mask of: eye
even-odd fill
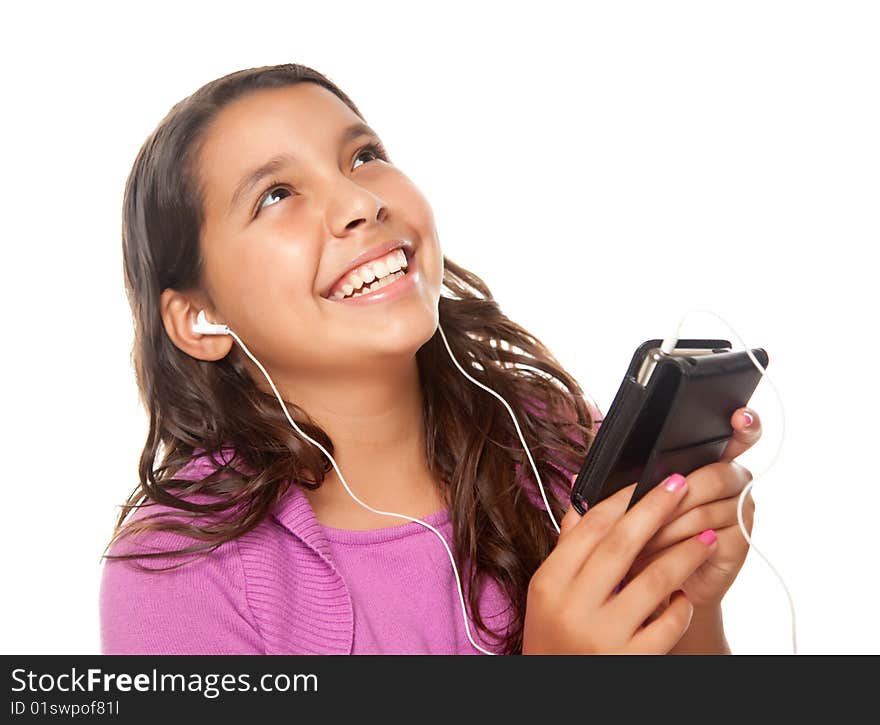
[[[356,155],[355,160],[361,157],[361,155],[368,152],[376,158],[387,162],[389,160],[382,143],[371,143],[359,150],[358,154]]]
[[[273,180],[265,192],[261,194],[255,217],[264,207],[263,201],[268,198],[278,190],[289,191],[287,187],[283,185],[277,180]]]
[[[254,215],[256,217],[262,209],[272,205],[262,203],[268,198],[276,192],[282,190],[289,193],[291,188],[276,179],[271,181],[259,198],[257,208]],[[389,161],[388,156],[382,144],[380,143],[370,143],[360,149],[355,157],[355,161],[365,154],[373,155],[375,160]]]

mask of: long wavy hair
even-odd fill
[[[237,345],[220,361],[200,361],[177,349],[166,333],[160,313],[159,295],[167,288],[182,290],[199,288],[203,269],[199,243],[203,220],[203,197],[195,165],[207,126],[227,104],[251,91],[308,82],[326,87],[364,119],[350,98],[323,74],[297,63],[241,70],[212,81],[173,106],[140,148],[124,188],[122,236],[125,284],[134,324],[133,362],[141,401],[148,414],[148,433],[139,461],[139,482],[121,510],[106,551],[121,538],[150,531],[176,532],[201,542],[175,551],[103,555],[110,560],[206,553],[258,526],[291,484],[318,489],[332,466],[322,453],[292,430],[274,396],[261,390],[249,374]],[[507,411],[499,402],[459,374],[436,332],[416,353],[423,396],[427,463],[450,507],[456,561],[467,582],[469,607],[475,626],[507,654],[521,654],[527,591],[533,573],[554,547],[557,536],[537,491],[537,483]],[[541,476],[557,522],[568,507],[571,473],[578,471],[595,434],[596,421],[577,382],[561,366],[541,341],[505,316],[482,278],[444,257],[443,285],[438,315],[454,355],[470,375],[503,396],[512,407]],[[503,634],[490,631],[483,622],[477,602],[486,576],[495,579],[513,607],[512,623]],[[333,440],[293,401],[284,401],[299,426],[333,454]],[[201,451],[223,462],[200,481],[174,476]],[[174,513],[189,512],[188,521],[158,513],[124,522],[132,510],[159,505]],[[195,503],[188,494],[215,496],[212,502]],[[229,461],[222,457],[229,448],[235,453]]]

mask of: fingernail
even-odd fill
[[[754,421],[754,420],[753,416],[749,413],[744,411],[743,415],[745,422],[744,427],[747,427],[751,426]]]
[[[686,480],[681,474],[675,473],[667,478],[665,484],[665,489],[670,492],[675,492],[684,487]]]
[[[708,546],[715,542],[717,540],[717,536],[715,531],[711,529],[707,529],[700,534],[698,538],[705,544]]]

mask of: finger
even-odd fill
[[[751,472],[741,464],[735,461],[720,461],[700,467],[688,475],[688,491],[672,515],[675,519],[695,508],[716,501],[739,495],[752,478]]]
[[[739,562],[741,566],[744,562],[749,550],[749,544],[743,535],[739,525],[734,525],[717,531],[718,539],[718,545],[723,548],[725,562]]]
[[[579,571],[598,543],[617,520],[623,516],[637,484],[624,488],[592,507],[569,528],[567,523],[565,536],[560,536],[553,550],[541,565],[541,576],[553,581],[555,586],[566,587]]]
[[[636,634],[630,642],[630,650],[636,654],[666,654],[678,643],[690,625],[693,615],[693,606],[682,591],[677,591],[673,596],[669,605],[663,613]]]
[[[731,461],[753,446],[760,439],[762,432],[762,425],[758,414],[750,408],[743,407],[736,410],[731,417],[731,424],[733,428],[733,433],[720,459],[724,461]]]
[[[566,534],[580,519],[582,515],[575,509],[572,503],[560,523],[560,538]],[[576,472],[570,476],[570,486],[573,487],[578,475]],[[586,502],[582,503],[586,508]]]
[[[710,527],[716,532],[718,539],[718,546],[730,554],[731,558],[736,558],[741,550],[748,547],[748,543],[743,536],[738,524],[737,514],[738,497],[732,498],[732,514],[719,514],[719,519],[728,519],[724,522],[699,529],[699,524],[695,524],[697,533]],[[697,535],[696,533],[691,533],[665,546],[653,549],[649,542],[634,562],[627,576],[627,581],[633,579],[672,546],[690,536]],[[743,508],[743,519],[747,533],[751,536],[754,518],[754,503],[750,492],[745,498]]]
[[[565,537],[581,518],[581,514],[571,504],[560,523],[560,533],[559,538]]]
[[[645,546],[639,554],[639,558],[652,556],[652,554],[698,534],[707,529],[717,530],[737,524],[737,511],[739,499],[738,495],[698,506],[688,511],[659,530]],[[744,503],[744,518],[749,508],[753,509],[754,503],[749,492]]]
[[[727,570],[727,576],[733,579],[744,564],[749,548],[749,543],[743,535],[738,523],[737,524],[716,530],[717,542],[713,547],[713,552],[709,555],[715,557],[716,563]],[[634,579],[656,560],[663,556],[667,549],[654,554],[646,560],[639,560],[634,564],[630,574],[630,579]],[[751,525],[747,518],[745,522],[747,531],[751,535]]]
[[[614,596],[611,606],[620,612],[619,617],[630,622],[635,633],[641,625],[671,593],[680,588],[686,579],[709,558],[718,546],[718,538],[716,532],[708,530],[699,535],[677,544],[658,557],[640,573],[632,579],[620,593]]]
[[[752,531],[755,513],[755,503],[750,491],[744,498],[742,512],[743,522],[746,529],[750,536]],[[738,519],[737,521],[737,527],[739,526]]]
[[[583,597],[583,601],[605,601],[624,576],[645,544],[668,519],[672,512],[684,496],[688,488],[687,479],[679,474],[674,474],[652,489],[614,523],[608,532],[595,546],[595,550],[586,562],[573,583],[572,597]]]

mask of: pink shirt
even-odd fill
[[[335,565],[345,581],[352,599],[354,616],[353,654],[481,654],[468,640],[454,572],[446,549],[434,533],[417,523],[400,520],[402,524],[376,530],[353,531],[322,527]],[[508,601],[496,583],[491,579],[484,590],[479,604],[484,623],[493,631],[505,633],[511,614]],[[422,519],[442,533],[454,553],[451,522],[448,508]],[[499,648],[484,639],[469,618],[470,634],[480,646],[493,653]],[[467,605],[467,582],[462,582]]]
[[[294,483],[271,512],[255,529],[173,570],[162,572],[143,571],[131,561],[104,560],[99,598],[102,654],[479,654],[466,637],[458,591],[448,554],[435,534],[415,522],[407,522],[377,530],[349,531],[321,526],[301,489]],[[495,581],[489,578],[478,601],[484,621],[493,631],[503,634],[511,613],[508,602]],[[153,533],[138,540],[117,542],[111,553],[185,548],[196,543],[188,537],[167,532]],[[452,544],[451,523],[447,509],[425,518]],[[206,456],[195,459],[178,477],[202,477],[212,469]],[[164,557],[140,561],[141,566],[157,567],[180,562],[180,558]],[[480,646],[494,653],[499,645],[483,639],[471,621],[471,634]],[[530,497],[543,507],[532,476],[526,478]],[[155,504],[133,513],[135,519],[164,509]],[[176,518],[190,516],[185,512],[175,511]]]

